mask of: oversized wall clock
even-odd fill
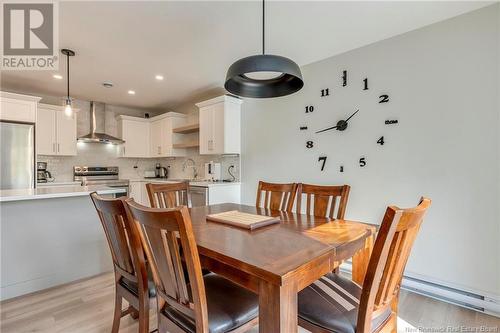
[[[327,108],[323,102],[321,108],[317,108],[314,103],[304,106],[301,112],[305,113],[305,122],[299,126],[299,131],[308,133],[308,138],[304,143],[306,149],[317,149],[319,145],[321,151],[326,151],[332,140],[341,135],[350,127],[354,119],[361,117],[368,112],[374,112],[370,107],[370,103],[383,106],[391,101],[390,95],[386,92],[367,95],[362,94],[370,89],[370,85],[369,78],[363,77],[350,81],[348,78],[348,71],[344,70],[340,73],[340,82],[338,86],[334,85],[322,88],[317,92],[318,105],[326,99],[331,99],[332,103],[327,103]],[[374,100],[363,103],[365,110],[357,106],[359,101],[352,101],[353,108],[347,112],[336,107],[334,100],[337,92],[341,89],[347,89],[352,82],[352,88],[359,89],[359,98],[364,99],[368,96]],[[338,172],[343,172],[347,168],[359,167],[364,168],[370,163],[367,159],[366,155],[360,152],[360,156],[354,161],[335,161],[335,163],[329,163],[329,156],[325,154],[317,156],[318,170],[324,171],[333,166],[337,168]],[[329,123],[315,124],[308,123],[308,117],[319,112],[325,112],[329,115],[322,115],[322,119]],[[379,121],[386,126],[395,126],[399,124],[399,120],[392,118],[384,118],[384,114],[380,114]],[[369,139],[376,143],[380,150],[387,143],[385,135],[381,134]],[[332,132],[337,133],[332,136]]]

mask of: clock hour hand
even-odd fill
[[[319,133],[334,129],[338,127],[338,125],[336,126],[330,127],[316,132],[316,134]]]

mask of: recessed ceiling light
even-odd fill
[[[63,79],[63,76],[58,74],[54,74],[53,77],[53,78],[61,80],[59,79]]]
[[[156,80],[162,81],[164,79],[163,75],[157,75],[155,76]]]
[[[135,91],[134,90],[130,90],[129,89],[128,94],[133,95],[135,95]]]

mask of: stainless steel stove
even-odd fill
[[[78,166],[74,166],[74,181],[81,181],[83,186],[92,185],[102,185],[110,187],[117,187],[126,189],[127,193],[117,194],[117,196],[127,196],[129,189],[129,180],[119,179],[119,168],[115,166],[111,167],[100,167]]]

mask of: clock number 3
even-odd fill
[[[323,171],[326,163],[327,158],[326,156],[322,156],[318,158],[318,162],[322,162],[321,167],[321,171]]]

